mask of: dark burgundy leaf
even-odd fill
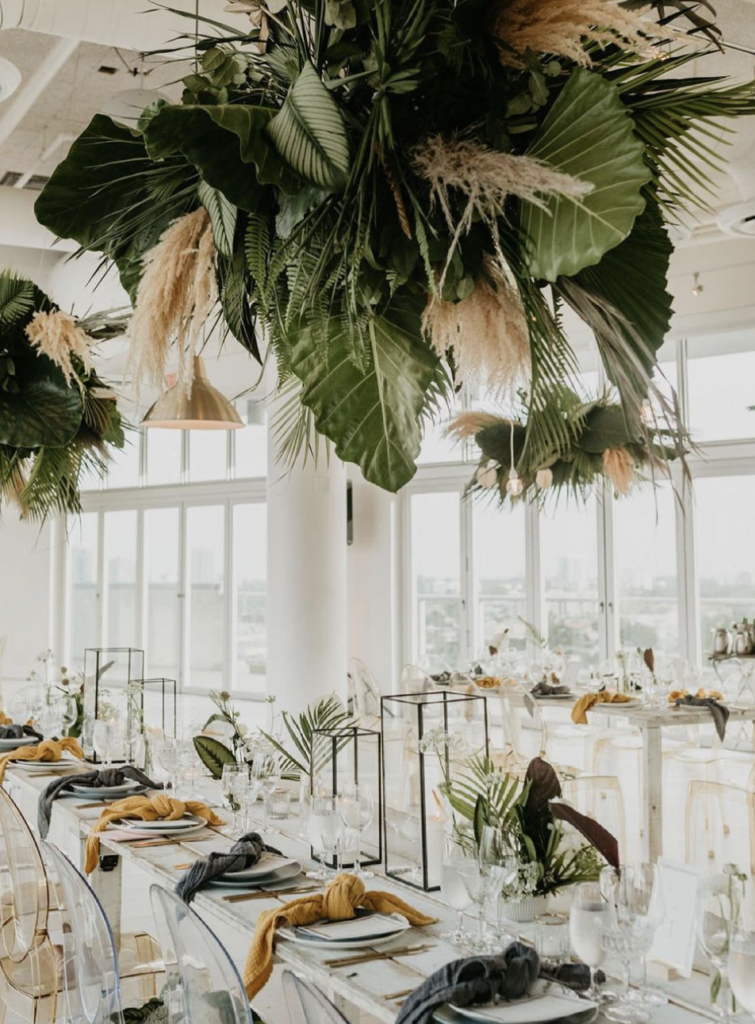
[[[644,649],[643,656],[645,664],[651,673],[654,674],[655,672],[655,666],[654,653],[652,648]]]
[[[561,795],[561,786],[555,771],[549,763],[540,757],[536,757],[530,763],[527,770],[525,780],[530,786],[527,801],[527,807],[536,810],[548,802]]]
[[[567,804],[561,803],[551,803],[550,808],[554,818],[562,820],[570,824],[579,831],[590,844],[602,855],[609,865],[615,868],[620,868],[620,859],[618,843],[615,837],[596,821]]]

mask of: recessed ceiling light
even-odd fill
[[[0,57],[0,102],[4,101],[13,94],[18,87],[21,81],[21,73],[17,67],[7,59]]]

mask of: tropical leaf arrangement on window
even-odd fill
[[[683,435],[678,430],[670,431],[661,424],[649,403],[643,407],[643,422],[641,428],[628,421],[620,404],[607,395],[588,401],[566,387],[553,388],[549,396],[549,413],[560,419],[569,441],[553,445],[549,452],[541,443],[537,448],[527,445],[527,424],[514,419],[483,411],[462,412],[450,425],[449,431],[460,440],[472,439],[479,452],[478,466],[467,488],[467,493],[504,502],[527,501],[543,504],[549,497],[566,493],[582,499],[606,480],[616,496],[627,494],[642,481],[652,479],[667,470],[671,462],[684,456],[684,449],[680,446]]]
[[[525,468],[545,466],[580,487],[595,471],[576,468],[573,426],[551,400],[554,391],[574,389],[578,362],[562,326],[562,308],[571,307],[591,328],[616,401],[609,415],[623,421],[626,451],[659,444],[643,421],[644,402],[651,398],[667,433],[677,430],[674,405],[656,391],[652,372],[672,314],[666,279],[672,249],[666,229],[707,207],[722,160],[720,140],[735,118],[755,113],[755,85],[687,74],[686,64],[720,44],[709,2],[642,5],[630,0],[346,0],[236,0],[224,9],[218,0],[218,17],[187,26],[187,55],[197,56],[179,105],[158,101],[145,110],[135,131],[97,114],[36,201],[37,217],[53,231],[113,260],[136,305],[131,342],[136,376],[154,380],[164,374],[174,336],[184,353],[200,343],[211,310],[256,360],[274,357],[285,404],[277,435],[287,460],[317,451],[316,431],[377,485],[394,492],[412,479],[426,421],[441,416],[454,390],[467,383],[502,399],[524,392],[526,409],[516,443]]]
[[[25,518],[42,521],[52,512],[80,513],[79,483],[85,474],[104,471],[111,449],[121,449],[126,441],[114,394],[108,390],[92,366],[91,346],[99,340],[124,333],[124,319],[104,313],[77,320],[57,307],[34,283],[7,270],[0,272],[0,501],[14,503]]]

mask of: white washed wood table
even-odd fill
[[[371,886],[393,892],[429,916],[439,917],[439,923],[423,929],[410,929],[400,936],[401,947],[431,941],[434,946],[425,953],[337,969],[327,967],[323,961],[332,957],[331,951],[310,949],[281,940],[276,943],[276,958],[310,980],[339,1005],[350,1021],[357,1022],[363,1013],[385,1024],[394,1024],[400,1000],[385,997],[416,987],[431,973],[461,955],[458,950],[438,937],[454,925],[455,914],[441,901],[439,893],[424,894],[377,874]],[[89,879],[103,902],[117,935],[120,927],[122,866],[125,861],[142,871],[148,880],[173,889],[182,871],[177,867],[232,841],[216,832],[204,841],[145,847],[116,842],[101,834],[101,857],[111,855],[115,858],[111,871],[96,870]],[[197,895],[192,905],[200,915],[220,921],[238,937],[238,947],[232,951],[236,959],[248,949],[258,915],[297,896],[260,899],[233,903],[222,897],[233,894],[230,890],[206,888]],[[717,1017],[708,1006],[708,975],[697,972],[688,980],[660,983],[670,997],[670,1004],[653,1012],[653,1024],[693,1024]],[[82,860],[86,838],[100,811],[96,808],[82,809],[79,805],[94,801],[63,798],[54,802],[52,822],[74,830],[79,837]],[[18,770],[8,769],[5,784],[36,829],[36,801],[49,780]],[[306,865],[310,863],[306,843],[292,834],[270,836],[270,843]],[[267,1014],[268,1024],[284,1024],[289,1018],[283,1006],[278,1020]],[[522,938],[527,941],[530,928],[521,924]]]
[[[596,714],[614,721],[624,719],[640,730],[642,738],[642,761],[644,788],[641,805],[647,858],[654,863],[663,855],[663,839],[662,734],[664,729],[712,724],[712,716],[707,708],[648,707],[636,705],[602,703],[595,705],[587,711],[588,721]],[[729,723],[740,722],[755,723],[755,706],[745,707],[729,706],[730,715]],[[580,694],[572,702],[558,699],[537,698],[539,708],[554,708],[571,711]],[[475,691],[489,699],[500,700],[499,689]]]

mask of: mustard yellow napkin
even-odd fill
[[[0,726],[9,725],[13,724],[13,720],[1,711],[0,712]]]
[[[608,690],[595,693],[586,694],[579,698],[573,707],[571,715],[573,721],[577,724],[588,724],[587,713],[594,705],[601,703],[623,703],[632,699],[628,695]]]
[[[317,893],[289,902],[285,906],[263,912],[258,919],[252,943],[243,972],[243,981],[248,995],[251,1000],[264,986],[271,976],[274,938],[276,929],[285,922],[293,926],[304,926],[324,919],[337,921],[354,919],[356,908],[361,907],[383,913],[399,913],[413,926],[422,926],[434,923],[438,919],[425,916],[391,893],[376,891],[367,892],[361,879],[353,875],[340,874],[329,884],[324,893]]]
[[[20,747],[0,757],[0,783],[2,783],[8,761],[15,760],[52,762],[60,761],[63,753],[69,752],[79,759],[84,759],[84,754],[77,740],[71,737],[66,737],[59,740],[50,739],[44,740],[38,744]]]
[[[165,820],[178,820],[188,813],[202,818],[210,825],[218,826],[225,823],[206,804],[196,801],[182,801],[163,794],[158,794],[152,797],[141,795],[125,798],[115,802],[102,811],[87,841],[85,870],[88,875],[96,867],[99,859],[100,843],[98,833],[102,832],[111,822],[126,818],[146,821]]]
[[[693,695],[696,699],[701,700],[710,699],[720,701],[724,700],[723,695],[720,691],[712,689],[707,689],[700,687],[697,692]],[[678,689],[670,692],[668,696],[668,703],[672,704],[690,695],[686,689]]]

